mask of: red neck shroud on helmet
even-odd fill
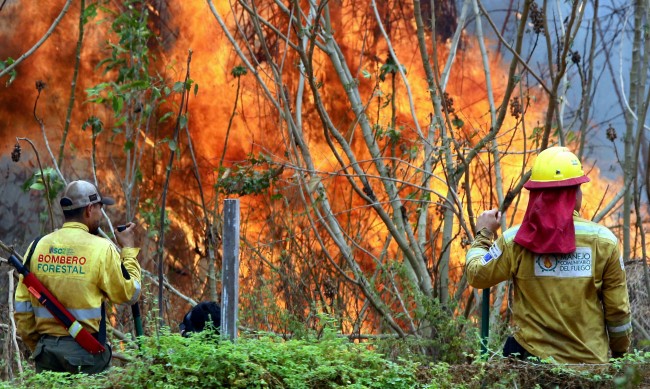
[[[579,185],[554,189],[530,190],[529,201],[523,221],[515,237],[514,241],[532,252],[540,254],[567,254],[575,251],[575,230],[573,220],[573,213],[576,202],[576,195]]]

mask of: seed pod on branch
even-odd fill
[[[13,162],[19,162],[21,155],[21,148],[19,143],[16,143],[13,150],[11,154],[11,158]]]
[[[515,97],[511,100],[510,107],[511,115],[517,120],[519,119],[522,112],[521,101],[520,103],[519,97]]]
[[[571,61],[575,64],[579,64],[581,59],[581,56],[579,52],[577,51],[573,51],[571,54]]]
[[[35,86],[38,92],[40,93],[46,87],[46,83],[41,80],[37,80],[35,84]]]
[[[444,109],[448,112],[446,113],[453,114],[455,111],[454,105],[453,107],[454,102],[453,98],[446,92],[444,92],[442,103],[443,103]]]
[[[606,131],[606,136],[609,141],[614,142],[617,137],[616,130],[610,124]]]
[[[533,27],[534,34],[540,34],[544,32],[544,16],[543,12],[539,8],[536,2],[533,1],[530,8],[530,21]]]

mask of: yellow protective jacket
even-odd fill
[[[101,318],[101,303],[106,298],[116,304],[126,303],[133,304],[139,299],[141,284],[141,268],[136,258],[140,248],[122,248],[121,255],[109,240],[90,234],[86,225],[76,222],[67,222],[58,230],[43,237],[38,243],[30,260],[29,269],[41,282],[90,333],[98,332]],[[15,316],[18,334],[33,351],[41,335],[68,336],[69,332],[28,292],[21,275],[15,298]]]
[[[492,244],[491,240],[479,234],[466,254],[466,273],[469,284],[476,288],[487,288],[509,279],[514,280],[512,285],[514,292],[513,317],[515,327],[514,336],[518,343],[533,355],[543,359],[550,357],[561,363],[607,363],[609,348],[614,353],[624,353],[629,349],[632,326],[625,271],[617,239],[608,228],[579,217],[578,212],[573,212],[577,251],[564,255],[538,255],[513,242],[519,226],[508,229]]]

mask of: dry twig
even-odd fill
[[[4,76],[10,72],[15,68],[24,60],[35,52],[49,37],[53,32],[67,12],[69,8],[73,1],[71,0],[67,0],[61,12],[57,17],[44,36],[30,49],[22,55],[12,64],[4,69],[0,71],[0,77]]]
[[[45,196],[48,206],[50,218],[51,231],[55,230],[54,229],[54,217],[51,202],[49,195],[50,192],[48,180],[46,180],[42,165],[40,160],[40,156],[33,143],[29,138],[23,138],[17,137],[16,140],[19,141],[25,141],[29,143],[34,151],[36,156],[42,180],[45,187]]]
[[[9,318],[11,325],[10,333],[9,334],[13,344],[16,356],[16,362],[21,376],[23,372],[21,356],[16,337],[16,326],[14,318],[13,298],[14,288],[14,281],[13,277],[14,269],[11,269],[8,273],[9,288],[8,296]],[[7,366],[12,366],[8,361]],[[9,353],[5,354],[5,355],[9,356]]]

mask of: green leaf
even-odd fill
[[[87,24],[89,19],[94,19],[97,15],[97,4],[95,3],[91,3],[85,7],[83,14],[83,24]]]
[[[88,88],[87,87],[86,92],[89,96],[89,97],[101,95],[99,94],[109,85],[106,83],[100,83],[100,84],[93,86],[95,87]]]
[[[145,90],[149,88],[150,88],[151,84],[148,82],[144,80],[135,80],[135,81],[121,85],[120,88],[122,90]]]
[[[173,92],[178,93],[182,93],[184,90],[184,83],[179,81],[176,81],[173,87]]]
[[[195,97],[198,93],[199,88],[198,84],[195,84],[194,87],[194,95]]]
[[[5,69],[9,66],[14,62],[12,58],[10,57],[5,61],[0,61],[0,70],[4,70]]]
[[[120,116],[118,120],[114,125],[116,127],[118,127],[124,124],[127,118],[126,116]]]
[[[464,126],[464,121],[459,118],[460,117],[455,116],[453,120],[452,119],[452,123],[455,127],[460,129],[461,128]]]
[[[177,149],[177,143],[173,140],[169,140],[168,145],[169,149],[172,151],[176,151]]]
[[[231,75],[236,78],[238,78],[242,76],[247,74],[248,71],[246,67],[242,65],[237,65],[239,66],[235,66],[231,71]]]
[[[12,65],[15,61],[13,58],[9,57],[4,61],[0,61],[0,70],[3,70]],[[14,69],[9,72],[10,77],[9,78],[5,84],[7,87],[11,84],[12,84],[15,79],[17,76],[17,71]]]
[[[30,187],[31,189],[38,190],[40,191],[45,189],[45,187],[43,183],[41,182],[35,182],[30,185]]]
[[[15,79],[16,79],[17,75],[17,71],[14,69],[9,72],[10,76],[9,80],[5,83],[6,87],[7,87],[12,84]]]
[[[568,131],[566,134],[566,141],[567,143],[571,143],[577,139],[575,132],[571,131]]]
[[[170,112],[165,113],[158,121],[158,123],[162,123],[170,118],[173,114],[174,113],[170,111]]]
[[[95,116],[90,116],[82,125],[82,130],[85,130],[90,127],[92,131],[93,136],[95,136],[103,131],[103,124],[101,120]]]
[[[124,144],[123,150],[126,152],[127,152],[131,150],[135,147],[135,145],[133,141],[126,141]]]
[[[121,113],[123,108],[124,100],[121,96],[114,96],[112,100],[113,110],[116,116],[120,113]]]
[[[543,132],[543,128],[541,127],[534,127],[532,132],[528,139],[534,139],[538,137]]]

